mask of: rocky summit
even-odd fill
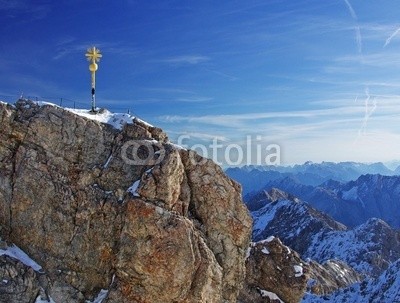
[[[225,175],[220,167],[212,162],[169,142],[165,133],[160,129],[126,115],[114,115],[105,110],[93,115],[84,111],[70,110],[47,104],[39,104],[26,100],[20,100],[14,105],[0,103],[0,233],[2,240],[0,250],[0,302],[14,303],[35,302],[77,303],[86,302],[131,303],[236,302],[245,277],[245,255],[250,242],[252,222],[246,207],[242,202],[240,186]]]

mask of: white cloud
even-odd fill
[[[171,64],[176,64],[178,65],[183,64],[187,64],[194,65],[205,62],[210,60],[210,58],[205,56],[197,55],[184,55],[180,56],[172,57],[159,61]]]
[[[182,97],[177,99],[177,101],[181,102],[194,103],[205,102],[213,100],[213,98],[207,97],[195,96],[191,96],[193,97]]]
[[[215,115],[193,116],[181,116],[177,115],[160,117],[160,120],[167,122],[183,122],[198,123],[216,125],[235,127],[242,123],[249,121],[256,123],[256,120],[267,119],[281,119],[304,118],[313,118],[325,116],[359,114],[363,112],[363,108],[359,106],[348,106],[346,107],[341,107],[325,109],[318,109],[295,111],[268,112],[258,113],[235,114],[231,115]]]

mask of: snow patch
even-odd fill
[[[252,246],[248,247],[248,248],[246,252],[245,260],[246,260],[250,257],[252,248]]]
[[[260,289],[259,290],[262,297],[267,297],[271,300],[277,300],[281,303],[283,303],[285,302],[281,300],[275,293]]]
[[[145,171],[146,175],[151,174],[153,169],[155,168],[153,167]]]
[[[111,125],[115,128],[121,130],[125,124],[133,124],[134,120],[139,122],[147,126],[152,127],[152,125],[138,118],[125,113],[113,113],[105,109],[102,109],[95,113],[94,113],[87,109],[64,108],[52,103],[44,101],[34,101],[39,106],[51,106],[55,107],[62,108],[77,115],[84,117],[88,119]]]
[[[274,240],[275,238],[275,236],[270,236],[267,238],[259,241],[258,243],[268,243]]]
[[[40,295],[36,298],[36,299],[35,303],[55,303],[55,302],[50,296],[49,299],[50,300],[42,299]]]
[[[269,250],[265,247],[261,250],[262,252],[262,253],[266,254],[270,254]]]
[[[108,166],[112,158],[112,156],[111,154],[104,165],[103,164],[103,169],[106,169]]]
[[[187,148],[184,147],[174,143],[170,142],[168,143],[174,147],[179,150],[183,150],[187,151]]]
[[[13,258],[18,260],[27,266],[31,267],[33,269],[38,272],[42,272],[42,267],[32,259],[23,251],[18,247],[15,245],[11,245],[5,249],[6,250],[0,249],[0,255],[6,255]]]
[[[256,238],[259,234],[263,232],[268,225],[275,217],[276,211],[282,207],[287,206],[285,205],[289,205],[293,202],[286,200],[281,200],[276,203],[271,203],[266,205],[262,208],[258,210],[251,213],[252,216],[254,220],[253,227],[253,238]]]
[[[140,196],[137,191],[138,188],[140,183],[140,180],[138,180],[134,182],[127,190],[127,192],[130,192],[133,196],[137,197],[141,197]]]
[[[65,110],[69,111],[75,114],[86,118],[92,120],[102,123],[108,124],[112,126],[117,129],[121,130],[125,124],[133,124],[133,117],[131,115],[122,113],[113,113],[105,109],[104,109],[97,113],[93,113],[86,109],[81,109],[65,108]]]
[[[350,190],[342,192],[342,198],[346,200],[357,201],[359,197],[358,194],[358,188],[359,187],[355,186],[350,189]]]
[[[294,265],[295,277],[301,277],[303,274],[303,267],[300,265]]]
[[[88,301],[87,299],[86,303],[102,303],[104,299],[106,299],[107,296],[109,291],[104,289],[102,289],[97,296],[93,301]]]
[[[143,120],[136,117],[134,117],[133,120],[135,123],[136,121],[149,127],[154,127],[154,126],[147,122]]]

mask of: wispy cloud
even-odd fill
[[[352,6],[348,0],[344,0],[345,3],[348,8],[349,11],[351,15],[354,20],[357,20],[357,16]]]
[[[119,55],[130,56],[137,56],[140,52],[138,48],[128,46],[124,45],[119,45],[118,43],[108,42],[99,42],[95,43],[87,42],[77,42],[74,37],[65,37],[58,42],[57,47],[57,52],[55,56],[53,56],[53,60],[58,60],[64,57],[78,53],[84,52],[85,50],[95,44],[103,53],[106,52],[106,53],[121,56]]]
[[[23,9],[24,10],[28,8],[28,2],[25,0],[18,0],[12,1],[4,0],[0,0],[0,10],[8,10],[12,9],[19,10]]]
[[[379,98],[380,103],[379,112],[377,106],[378,96],[370,96],[368,90],[366,90],[367,97],[364,104],[358,104],[350,101],[341,106],[322,109],[315,109],[294,111],[251,113],[228,115],[214,115],[188,116],[172,115],[159,117],[159,120],[166,123],[179,123],[200,124],[209,127],[215,126],[230,129],[237,129],[238,132],[264,129],[269,132],[273,127],[277,128],[275,133],[282,134],[281,128],[297,129],[301,129],[300,125],[309,128],[321,128],[321,124],[326,124],[335,125],[336,130],[346,123],[352,123],[354,131],[360,129],[359,125],[362,123],[361,133],[366,133],[367,125],[373,113],[376,121],[376,119],[392,119],[395,115],[397,118],[400,114],[400,99],[395,97]]]
[[[358,49],[359,53],[362,53],[362,40],[360,27],[358,23],[358,18],[356,13],[352,6],[348,0],[344,0],[345,3],[354,21],[357,23],[354,29],[355,29],[356,38],[356,42]]]
[[[351,55],[339,57],[334,60],[334,64],[343,63],[347,64],[355,63],[377,67],[391,67],[400,65],[400,57],[397,52],[391,52],[387,53],[382,52],[378,53],[372,53],[361,56],[355,55]]]
[[[205,102],[213,100],[213,98],[209,97],[194,96],[192,97],[186,97],[178,98],[177,101],[182,102],[192,103]]]
[[[176,115],[170,116],[163,116],[159,119],[168,122],[180,122],[199,123],[213,125],[217,125],[229,127],[236,127],[241,124],[248,123],[247,121],[251,120],[255,123],[256,120],[269,119],[281,119],[304,118],[313,118],[325,116],[330,116],[348,114],[359,114],[363,109],[358,106],[349,106],[345,107],[341,107],[328,109],[321,109],[297,111],[252,113],[229,115],[215,115],[193,116],[180,116]]]
[[[389,45],[391,41],[400,31],[400,27],[394,31],[386,40],[384,46],[383,46],[384,48]]]
[[[214,134],[209,133],[197,132],[192,132],[188,131],[190,132],[169,132],[169,134],[178,135],[178,137],[181,136],[185,136],[180,138],[182,139],[180,140],[194,140],[198,139],[202,141],[211,141],[215,139],[219,141],[225,142],[229,142],[229,139],[226,137],[218,134],[212,133]]]
[[[196,92],[189,90],[180,88],[176,88],[172,87],[173,88],[165,87],[147,87],[143,88],[142,89],[146,91],[159,93],[178,94],[193,94]]]
[[[170,57],[170,58],[159,60],[162,62],[177,65],[185,64],[194,65],[209,61],[210,59],[209,57],[200,55],[181,55],[183,56]]]
[[[367,87],[366,86],[365,92],[366,96],[365,101],[365,110],[363,122],[361,127],[358,132],[357,140],[361,137],[359,136],[365,135],[367,130],[368,122],[369,119],[377,108],[377,104],[376,99],[375,97],[372,97],[372,107],[370,103],[371,97],[371,96],[369,92],[369,88]]]
[[[0,0],[0,11],[5,11],[8,13],[4,16],[11,18],[15,18],[19,13],[29,13],[28,17],[18,22],[28,22],[36,20],[40,20],[46,17],[50,12],[50,6],[47,4],[33,4],[28,0],[16,0],[12,1],[4,0]]]
[[[239,80],[238,79],[238,77],[231,75],[228,74],[220,71],[207,68],[204,68],[205,70],[210,72],[227,79],[231,81]]]

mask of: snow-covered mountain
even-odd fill
[[[337,291],[329,295],[320,296],[313,294],[306,294],[301,302],[302,303],[340,303],[338,302],[347,303],[363,302],[376,303],[393,303],[400,302],[400,260],[393,263],[376,279],[367,279],[360,283],[356,283],[349,287]]]
[[[400,232],[393,229],[383,221],[378,219],[372,219],[354,229],[350,229],[321,212],[313,208],[308,204],[282,191],[274,189],[268,192],[263,192],[255,196],[253,200],[248,202],[254,208],[251,212],[254,221],[253,230],[253,239],[257,241],[273,235],[281,239],[283,243],[300,253],[303,258],[309,258],[322,263],[330,259],[338,259],[345,262],[361,273],[368,275],[377,276],[393,262],[400,258]]]
[[[391,176],[400,173],[400,171],[396,172],[389,169],[382,163],[367,164],[354,162],[344,162],[336,163],[330,162],[314,163],[309,161],[301,165],[287,166],[244,166],[240,168],[229,168],[225,171],[230,177],[239,182],[242,186],[244,195],[251,192],[255,192],[263,188],[267,182],[288,177],[292,177],[300,183],[304,185],[311,185],[316,186],[331,179],[336,181],[345,182],[355,180],[360,176],[366,174],[378,174]]]
[[[400,228],[400,217],[399,213],[400,205],[400,176],[362,175],[357,180],[344,183],[336,181],[330,180],[318,186],[305,185],[301,183],[293,177],[288,177],[270,182],[265,185],[264,190],[268,190],[272,188],[277,188],[294,195],[308,202],[317,209],[330,215],[336,220],[341,222],[348,226],[353,227],[363,223],[370,218],[375,217],[382,219],[394,228]],[[248,194],[243,199],[248,202],[252,200],[257,194]]]

